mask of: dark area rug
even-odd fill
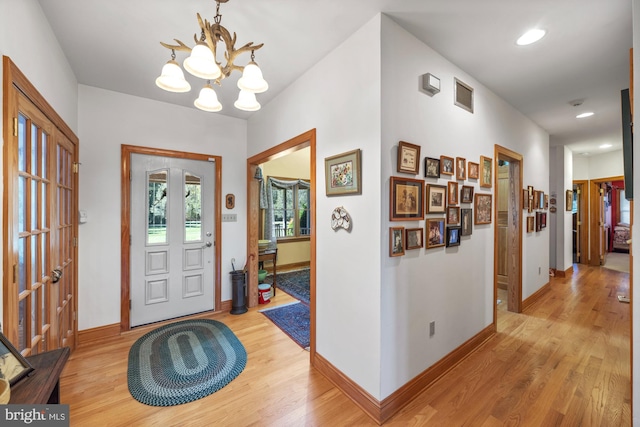
[[[307,269],[282,273],[277,273],[276,287],[282,290],[295,298],[308,305],[310,301],[310,271],[307,267]],[[273,275],[270,275],[265,278],[264,283],[273,284]]]
[[[263,314],[304,349],[308,349],[310,344],[310,314],[308,305],[298,302],[291,303],[259,311]],[[278,276],[278,281],[281,279]]]
[[[180,321],[163,326],[146,334],[138,339],[130,349],[127,374],[129,390],[134,398],[142,403],[152,406],[171,406],[190,402],[209,395],[224,387],[240,374],[246,366],[247,356],[245,348],[232,331],[220,321],[206,319]]]

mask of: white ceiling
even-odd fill
[[[270,0],[231,0],[221,5],[222,24],[238,36],[236,48],[250,41],[266,44],[255,56],[271,88],[257,98],[264,105],[379,12],[385,14],[482,83],[549,132],[552,145],[568,145],[574,152],[595,154],[621,148],[620,91],[629,87],[629,50],[632,46],[631,0]],[[199,33],[196,12],[212,21],[215,14],[215,0],[38,0],[67,57],[79,83],[138,96],[191,107],[203,82],[188,75],[193,90],[187,94],[168,93],[156,87],[154,82],[171,53],[158,42],[172,43],[175,37],[192,46],[194,33]],[[237,97],[237,71],[216,90],[224,108],[220,113],[245,119],[251,115],[231,106]],[[515,41],[526,29],[537,27],[547,30],[547,36],[536,44],[524,47],[516,46]],[[590,118],[578,120],[575,115],[588,110],[596,113]],[[613,145],[607,150],[597,148],[605,142]],[[570,105],[573,100],[584,100],[581,106]],[[243,66],[249,58],[240,58],[237,62]],[[187,55],[178,52],[178,62]]]

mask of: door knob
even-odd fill
[[[208,241],[207,241],[203,247],[203,248],[207,247],[211,247],[212,246],[212,242]]]
[[[53,270],[51,274],[52,278],[52,283],[57,283],[60,279],[62,276],[62,270],[56,268],[56,269]]]

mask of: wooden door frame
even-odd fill
[[[573,180],[573,186],[577,186],[581,191],[578,203],[578,219],[581,223],[581,232],[579,236],[579,246],[581,250],[580,264],[588,265],[590,252],[589,245],[589,220],[588,222],[589,214],[588,208],[589,190],[589,180]],[[559,198],[563,196],[560,194]]]
[[[12,142],[18,137],[13,131],[14,127],[14,119],[18,113],[17,109],[18,101],[13,89],[18,90],[34,105],[40,110],[55,127],[55,131],[64,134],[74,147],[74,163],[78,163],[79,155],[79,139],[72,130],[8,56],[3,56],[2,60],[3,68],[3,138],[4,142],[3,153],[3,205],[4,211],[3,226],[3,331],[11,343],[18,342],[17,327],[18,310],[17,305],[11,303],[16,296],[11,294],[15,289],[11,272],[14,262],[13,232],[11,227],[17,216],[17,207],[13,203],[17,186],[16,171],[11,163],[17,154],[13,148]],[[73,270],[73,327],[72,351],[77,343],[78,329],[77,317],[78,307],[78,245],[73,248],[74,265]],[[78,174],[74,174],[73,183],[75,189],[74,194],[72,218],[74,238],[78,237],[78,204],[79,182]],[[51,324],[57,324],[57,313],[51,313],[55,321]]]
[[[493,180],[494,190],[493,216],[495,221],[497,221],[498,206],[498,177],[497,168],[498,160],[501,159],[511,162],[517,162],[519,165],[519,172],[515,177],[516,181],[509,187],[511,191],[509,195],[512,199],[510,206],[515,217],[517,225],[515,230],[509,227],[507,229],[507,239],[516,239],[514,243],[517,248],[517,252],[516,257],[517,265],[511,265],[511,263],[506,267],[510,270],[515,269],[514,273],[517,279],[517,285],[512,289],[509,285],[508,294],[508,298],[512,299],[513,311],[518,313],[522,312],[522,247],[523,243],[522,230],[522,191],[524,179],[524,159],[522,155],[514,151],[496,144],[494,145],[494,160],[493,165],[494,173]],[[498,228],[496,223],[494,226],[494,264],[493,281],[494,288],[493,309],[494,307],[493,316],[494,327],[497,327],[497,315],[498,309],[497,305],[498,293],[497,267],[498,261]]]
[[[594,266],[600,266],[598,240],[593,237],[598,235],[598,217],[597,213],[599,208],[598,201],[598,191],[602,183],[624,180],[624,176],[615,176],[611,177],[601,178],[587,181],[589,182],[589,253],[589,265]]]
[[[260,213],[259,204],[259,181],[254,178],[257,167],[263,163],[307,147],[310,147],[310,224],[311,228],[310,239],[310,357],[312,365],[315,357],[315,318],[316,308],[315,304],[316,284],[315,272],[316,266],[316,128],[314,128],[291,139],[247,159],[247,256],[248,280],[247,291],[249,307],[255,307],[258,303],[258,237]]]
[[[131,169],[130,159],[132,154],[139,154],[166,157],[175,157],[190,160],[209,161],[213,160],[215,164],[214,209],[215,248],[214,269],[214,312],[221,309],[221,250],[222,238],[221,234],[222,168],[222,157],[218,156],[147,147],[127,145],[122,144],[121,149],[121,274],[121,313],[120,332],[131,330],[130,321],[130,206],[131,183],[130,179]]]

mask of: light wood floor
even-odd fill
[[[630,305],[617,302],[617,294],[628,294],[628,275],[599,267],[578,266],[572,277],[552,279],[550,291],[524,314],[514,314],[500,310],[497,335],[409,404],[386,424],[392,426],[631,426],[630,402]],[[320,374],[309,367],[309,353],[298,346],[254,308],[247,313],[235,316],[222,314],[211,317],[226,323],[244,344],[248,354],[248,363],[243,373],[222,390],[195,402],[167,408],[146,406],[134,400],[127,390],[127,359],[130,345],[150,328],[142,329],[93,345],[82,345],[71,357],[61,379],[61,401],[70,404],[71,426],[372,426],[376,424]],[[270,306],[292,300],[283,291],[279,293]]]

